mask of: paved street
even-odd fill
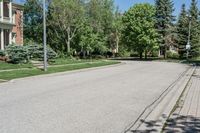
[[[185,65],[175,63],[153,62],[133,62],[129,61],[124,65],[80,72],[70,73],[64,73],[53,75],[28,78],[16,80],[12,82],[4,83],[0,83],[0,133],[122,133],[128,125],[136,120],[145,107],[152,103],[160,94],[186,70],[187,66]]]

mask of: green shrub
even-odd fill
[[[41,45],[36,44],[32,45],[28,45],[25,47],[27,47],[30,59],[37,59],[42,60],[44,56],[43,46]],[[57,57],[57,53],[51,49],[52,48],[47,47],[47,56],[48,60],[55,59]]]
[[[2,57],[6,56],[6,52],[2,50],[0,50],[0,56]]]
[[[139,54],[136,52],[132,52],[130,55],[130,57],[139,57]]]
[[[16,64],[20,63],[24,63],[28,62],[28,51],[26,47],[20,46],[18,46],[13,44],[6,47],[6,53],[8,54],[9,62]]]
[[[119,50],[116,56],[117,57],[129,57],[130,56],[130,52],[125,46],[121,44],[119,47]]]
[[[105,59],[105,56],[99,55],[93,55],[92,58],[95,59]]]
[[[154,50],[154,51],[151,52],[151,57],[158,57],[159,55],[159,51]]]
[[[116,52],[115,57],[122,57],[124,55],[121,53],[117,53]]]
[[[166,56],[167,54],[167,58],[172,59],[179,59],[179,54],[175,52],[167,51]]]
[[[9,62],[16,64],[21,63],[25,63],[29,61],[29,59],[36,59],[43,60],[44,54],[43,50],[43,46],[41,45],[34,45],[20,46],[13,44],[6,47],[6,53],[8,54]],[[54,52],[51,48],[47,47],[47,56],[48,60],[55,59],[57,56],[56,52]],[[3,52],[0,52],[0,54],[2,53],[3,55]]]

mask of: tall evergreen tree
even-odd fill
[[[160,46],[162,53],[162,55],[163,53],[165,58],[166,56],[166,51],[169,47],[168,41],[170,38],[171,34],[173,31],[173,22],[175,19],[174,15],[173,17],[174,6],[173,2],[170,0],[155,0],[156,12],[156,20],[157,20],[156,24],[156,28],[158,31],[160,35]]]
[[[42,9],[39,3],[39,0],[27,0],[24,5],[24,36],[25,40],[30,40],[38,43],[42,43],[42,34],[43,30],[42,26],[43,18],[42,13]]]
[[[197,0],[192,0],[192,1],[189,12],[190,13],[191,29],[191,38],[190,36],[191,44],[191,55],[192,57],[196,57],[200,55],[200,38],[199,23],[199,10],[197,4]]]
[[[186,53],[186,46],[188,39],[188,24],[189,26],[188,19],[188,15],[187,13],[185,4],[183,4],[182,7],[181,12],[178,19],[177,26],[178,42],[179,48],[179,52],[180,58],[183,58],[185,53]]]

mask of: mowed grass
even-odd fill
[[[80,63],[93,62],[97,61],[98,60],[86,59],[71,59],[59,58],[57,59],[52,62],[50,62],[50,65],[60,65],[73,64]]]
[[[26,77],[40,75],[45,74],[49,74],[53,73],[69,71],[81,69],[88,68],[104,66],[109,65],[117,64],[120,62],[112,61],[97,61],[99,62],[90,63],[76,64],[67,66],[66,64],[66,66],[54,67],[49,67],[47,72],[45,72],[39,69],[33,68],[34,69],[24,70],[17,70],[5,72],[0,72],[0,79],[6,80],[10,80],[13,79]]]
[[[6,70],[11,69],[15,69],[28,68],[33,68],[33,65],[31,64],[14,64],[8,63],[1,61],[0,62],[0,70]]]
[[[83,63],[90,62],[94,62],[97,60],[83,60],[69,59],[59,58],[57,59],[56,59],[52,62],[48,63],[51,65],[65,65],[70,64]],[[8,63],[1,61],[0,62],[0,70],[4,70],[15,69],[27,68],[31,68],[35,67],[30,63],[24,64],[16,64]]]

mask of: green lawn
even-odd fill
[[[33,65],[31,64],[13,64],[0,61],[0,70],[4,70],[13,69],[28,68],[33,68]]]
[[[119,63],[120,62],[112,61],[97,61],[99,62],[91,63],[77,64],[73,65],[57,67],[52,67],[48,68],[48,71],[46,72],[43,71],[35,68],[34,69],[26,70],[17,70],[6,72],[0,72],[0,79],[9,80],[19,78],[33,76],[37,75],[48,74],[52,73],[68,71],[81,69],[86,68],[98,67],[103,66],[115,64]]]
[[[200,65],[200,57],[196,58],[194,58],[189,60],[188,62],[191,63],[193,63],[197,65]]]
[[[92,62],[97,61],[97,60],[83,59],[77,59],[79,60],[75,59],[71,59],[60,58],[56,59],[52,62],[50,62],[50,65],[59,65],[72,64],[79,63]]]
[[[59,58],[57,59],[56,59],[52,62],[49,63],[49,65],[62,65],[73,64],[80,63],[95,62],[99,60],[88,60],[90,59],[86,60],[87,59],[83,60],[78,59],[80,60],[73,59],[69,59]],[[35,67],[30,63],[26,64],[14,64],[8,63],[1,61],[0,62],[0,70],[16,69],[25,68],[31,68]]]

